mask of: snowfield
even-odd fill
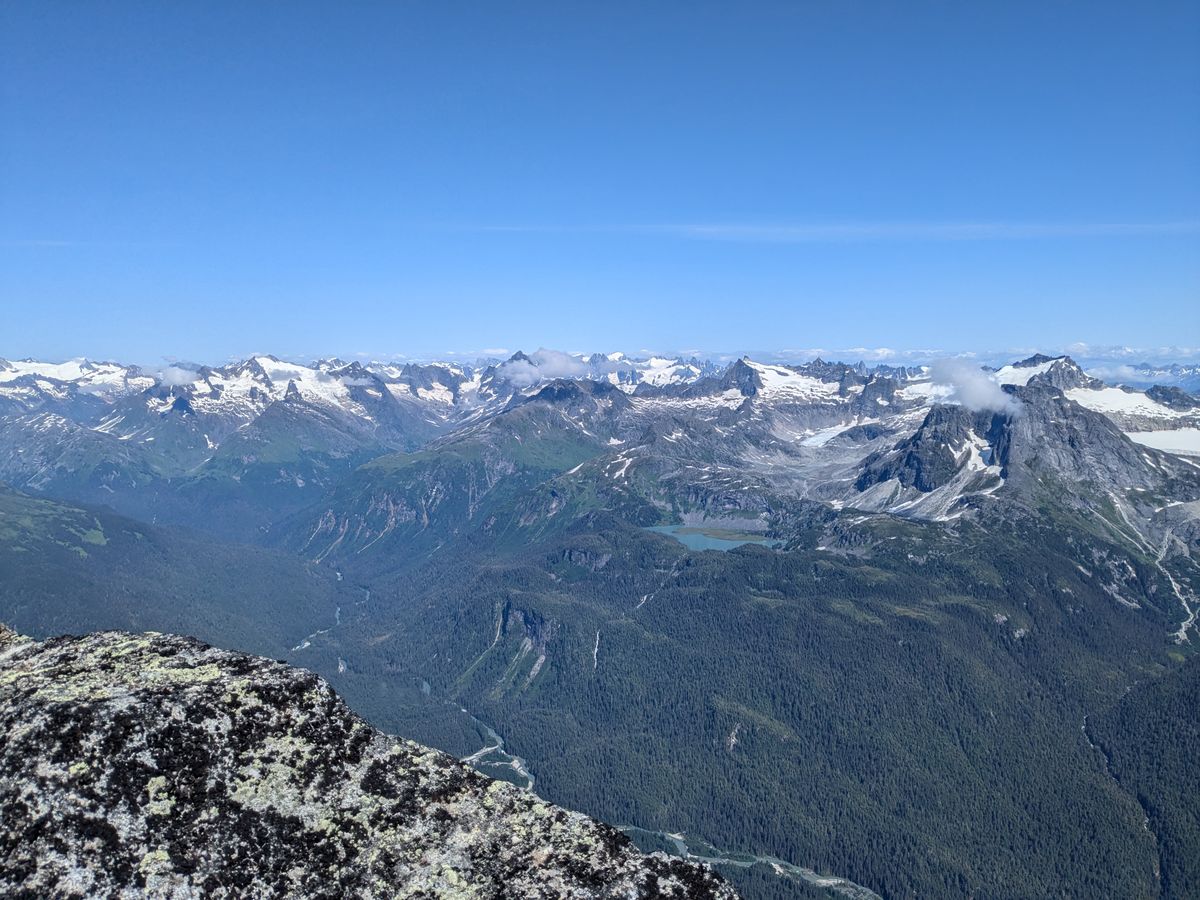
[[[1128,432],[1126,437],[1135,442],[1153,448],[1178,455],[1193,456],[1200,456],[1200,428],[1181,428],[1183,429],[1142,432]]]
[[[782,366],[764,364],[753,362],[747,359],[746,364],[755,371],[763,384],[762,395],[769,399],[791,399],[807,401],[834,400],[838,397],[839,387],[838,382],[826,382],[808,375],[804,375]]]
[[[1089,409],[1106,414],[1117,414],[1136,415],[1167,419],[1184,417],[1185,413],[1174,410],[1151,399],[1142,392],[1129,391],[1115,387],[1106,387],[1101,389],[1077,388],[1066,391],[1066,396],[1073,401]]]
[[[1026,386],[1032,378],[1047,372],[1060,362],[1062,358],[1056,358],[1042,363],[1030,366],[1010,365],[1003,367],[993,374],[993,379],[1002,385],[1015,385]]]

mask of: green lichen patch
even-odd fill
[[[442,753],[373,730],[350,711],[320,678],[275,662],[222,651],[170,635],[108,633],[34,643],[0,627],[0,829],[5,852],[0,854],[0,894],[33,896],[376,897],[610,897],[733,898],[732,890],[705,866],[639,853],[621,833],[578,814],[559,809],[510,784],[492,781]]]

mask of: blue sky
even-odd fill
[[[222,359],[260,351],[296,356],[428,354],[496,348],[627,349],[872,347],[961,349],[1099,344],[1200,346],[1200,8],[1195,3],[953,2],[375,3],[37,2],[0,5],[0,356]]]

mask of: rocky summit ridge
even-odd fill
[[[707,867],[658,854],[643,855],[616,829],[544,802],[526,791],[482,776],[448,755],[378,732],[354,714],[320,677],[278,662],[220,650],[181,636],[108,632],[35,642],[0,625],[0,894],[10,897],[434,897],[735,898],[734,891]]]

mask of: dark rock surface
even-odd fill
[[[917,431],[911,436],[899,442],[890,452],[877,454],[867,459],[855,485],[860,491],[895,478],[904,487],[914,487],[923,492],[930,492],[946,484],[957,475],[964,465],[962,451],[977,434],[994,446],[1003,443],[1003,435],[1007,422],[1006,415],[987,411],[974,412],[960,405],[937,405],[932,408]],[[989,458],[986,463],[1003,465],[1003,458]]]
[[[734,898],[733,890],[706,867],[661,855],[643,855],[618,831],[579,814],[565,811],[507,783],[491,781],[447,755],[376,731],[352,713],[321,678],[274,661],[222,651],[180,636],[110,632],[36,642],[0,626],[0,894],[9,897],[409,897]]]

